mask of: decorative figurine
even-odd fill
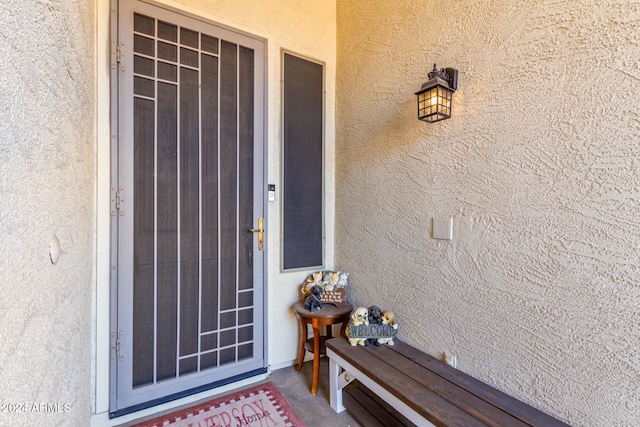
[[[365,346],[366,342],[366,338],[359,337],[357,331],[359,326],[369,326],[368,313],[368,309],[364,307],[357,307],[351,315],[351,319],[348,325],[346,332],[349,342],[353,346],[360,345]]]
[[[323,279],[324,290],[325,292],[330,291],[334,291],[339,280],[340,274],[339,272],[328,272],[330,273],[326,273]]]
[[[310,295],[306,299],[304,304],[304,308],[309,311],[313,312],[317,309],[321,309],[322,307],[321,300],[321,296],[324,289],[319,285],[313,285],[310,289]]]
[[[317,285],[321,286],[323,275],[323,271],[318,272],[314,273],[308,277],[301,287],[301,291],[303,295],[307,296],[311,294],[311,287]]]
[[[368,316],[369,324],[382,324],[382,317],[381,319],[382,310],[377,306],[373,305],[368,308]]]
[[[346,303],[346,287],[349,273],[336,271],[318,271],[308,276],[302,284],[300,289],[304,299],[311,295],[311,288],[314,286],[321,286],[323,290],[321,298],[321,302],[335,305],[342,308]]]
[[[301,286],[301,291],[304,296],[308,296],[310,293],[310,288],[315,285],[319,285],[323,287],[324,291],[335,291],[336,289],[343,288],[347,285],[349,273],[348,272],[332,271],[318,271],[308,276]]]
[[[346,335],[351,345],[354,346],[360,345],[367,346],[374,344],[378,346],[385,344],[394,345],[394,339],[397,334],[398,324],[396,323],[394,313],[388,310],[380,311],[379,307],[372,306],[368,309],[363,307],[359,307],[351,314],[351,318],[346,328]]]
[[[338,272],[339,274],[339,278],[337,282],[336,287],[341,288],[343,288],[347,286],[349,274],[348,272]]]
[[[368,308],[368,317],[369,325],[377,325],[382,324],[382,320],[381,316],[382,310],[377,306],[373,305]],[[365,347],[373,344],[378,345],[378,337],[366,338]]]
[[[399,327],[395,321],[395,317],[394,313],[388,310],[384,310],[381,314],[382,325],[388,325],[395,330]],[[382,337],[377,340],[377,344],[379,345],[383,344],[394,345],[393,336],[389,337]]]

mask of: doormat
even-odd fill
[[[286,399],[271,382],[252,387],[190,408],[180,410],[154,419],[137,424],[132,427],[275,427],[306,427],[302,421]]]

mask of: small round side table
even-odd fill
[[[322,309],[318,309],[313,312],[306,310],[302,302],[297,302],[293,308],[300,324],[300,336],[299,359],[296,372],[299,372],[303,364],[306,351],[314,353],[311,393],[315,395],[317,393],[318,383],[319,362],[320,356],[326,354],[326,352],[324,344],[325,340],[332,337],[330,326],[335,324],[342,323],[340,335],[345,337],[345,332],[353,307],[351,304],[347,303],[341,308],[331,304],[325,303]],[[307,324],[311,324],[313,331],[313,338],[307,339]],[[326,326],[327,332],[326,336],[321,335],[320,326]]]

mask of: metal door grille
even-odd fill
[[[254,302],[252,253],[253,235],[247,231],[253,224],[253,103],[254,53],[251,49],[151,17],[136,13],[134,17],[133,137],[134,169],[133,320],[132,387],[141,387],[252,358],[254,354]]]

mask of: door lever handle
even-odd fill
[[[258,228],[256,229],[252,228],[248,229],[248,231],[254,233],[258,233],[258,248],[261,252],[263,249],[264,233],[265,231],[263,227],[263,219],[261,216],[258,220]]]

